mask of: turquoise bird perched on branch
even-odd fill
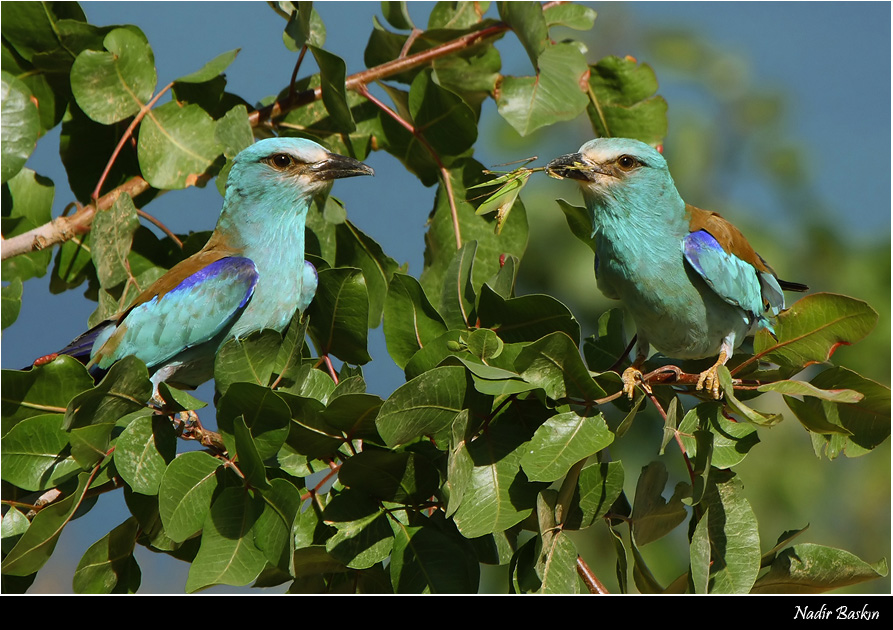
[[[623,374],[623,391],[632,399],[636,383],[642,380],[640,368],[647,357],[649,345],[672,359],[697,359],[718,356],[714,365],[699,375],[696,389],[707,389],[715,399],[721,398],[718,368],[726,363],[746,336],[763,327],[775,336],[770,319],[785,308],[783,290],[806,291],[806,285],[779,280],[775,273],[754,250],[739,230],[718,214],[687,205],[677,191],[665,160],[657,150],[639,141],[623,138],[600,138],[585,143],[577,153],[562,156],[547,164],[546,171],[552,176],[577,180],[592,220],[597,284],[605,297],[621,300],[632,316],[637,330],[635,361]]]
[[[315,267],[304,259],[305,220],[314,195],[327,191],[334,179],[373,174],[373,170],[357,160],[332,153],[313,141],[294,138],[271,138],[256,142],[235,156],[227,181],[223,207],[216,228],[203,249],[175,266],[143,292],[123,314],[94,327],[57,354],[67,354],[85,361],[93,373],[98,375],[125,356],[134,355],[148,366],[155,394],[161,381],[192,388],[211,378],[215,353],[224,342],[262,329],[284,330],[296,311],[304,311],[313,299],[318,283]]]

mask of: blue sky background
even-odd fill
[[[718,50],[733,52],[741,59],[749,85],[784,88],[788,97],[787,139],[808,147],[808,171],[834,222],[851,242],[889,242],[891,174],[890,81],[890,4],[883,2],[691,2],[651,2],[643,3],[589,3],[600,12],[590,40],[590,62],[609,54],[631,55],[652,65],[661,84],[660,92],[669,102],[670,133],[664,145],[672,156],[674,122],[683,110],[699,112],[700,91],[648,53],[648,29],[677,27],[691,31]],[[196,69],[220,53],[238,47],[242,51],[227,71],[228,90],[252,102],[277,93],[287,84],[296,56],[282,45],[281,34],[285,22],[263,2],[82,2],[89,21],[98,25],[134,23],[144,31],[154,49],[159,87]],[[376,177],[338,182],[333,194],[345,202],[349,218],[416,276],[422,271],[424,225],[432,204],[433,189],[424,189],[392,156],[379,152],[366,161],[376,169]],[[59,348],[83,330],[95,304],[82,298],[82,289],[50,297],[47,277],[26,282],[20,319],[2,335],[2,367],[21,368],[36,357]],[[374,15],[382,16],[379,2],[316,2],[317,9],[327,27],[326,49],[346,59],[348,75],[364,69],[363,54]],[[67,528],[55,556],[39,576],[35,591],[70,592],[73,569],[86,547],[95,540],[90,518],[102,534],[125,518],[122,499],[117,506],[103,498],[103,505]],[[177,232],[212,229],[222,200],[213,186],[165,194],[146,208]],[[475,157],[487,166],[519,159],[516,143],[500,141],[508,132],[492,101],[486,101]],[[73,198],[58,160],[58,128],[42,140],[27,166],[56,182],[55,215]],[[140,550],[145,592],[182,592],[186,565]],[[403,373],[389,362],[379,329],[373,332],[369,347],[377,368],[366,373],[370,391],[385,397],[403,381]],[[764,189],[733,173],[726,191],[734,206],[763,208],[769,222],[785,213]],[[575,149],[591,136],[586,121],[536,135],[541,161]],[[499,44],[505,74],[531,74],[528,58],[510,35]],[[409,10],[417,24],[424,27],[432,3],[412,2]],[[300,76],[316,71],[309,54]],[[705,108],[704,117],[716,114]]]

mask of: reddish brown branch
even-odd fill
[[[440,171],[446,192],[451,213],[457,250],[462,247],[461,232],[458,217],[458,211],[455,201],[449,172],[441,160],[439,155],[418,129],[392,109],[372,95],[364,85],[357,88],[357,92],[373,103],[412,134],[429,153],[437,164]]]
[[[606,588],[595,575],[583,559],[578,554],[576,563],[577,573],[586,585],[591,594],[609,594],[609,592]]]

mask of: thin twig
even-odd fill
[[[461,232],[458,217],[458,211],[455,201],[449,172],[441,160],[438,153],[415,127],[415,126],[370,93],[365,85],[356,88],[358,93],[373,103],[412,134],[429,153],[437,164],[440,171],[446,192],[451,213],[457,250],[462,248]]]
[[[152,223],[168,236],[177,245],[179,249],[183,249],[183,243],[164,223],[152,215],[142,210],[137,209],[137,215],[147,220]]]
[[[155,95],[149,102],[142,106],[140,110],[123,134],[111,156],[91,196],[95,206],[101,189],[123,146],[132,135],[135,129],[140,123],[145,116],[157,102],[161,96],[171,89],[175,83],[171,82]]]
[[[576,564],[577,572],[586,585],[591,594],[609,594],[609,592],[601,582],[595,575],[583,559],[578,554]]]

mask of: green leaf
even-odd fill
[[[639,65],[632,57],[621,58],[610,55],[592,66],[588,82],[590,101],[587,110],[592,126],[598,136],[609,137],[627,137],[637,139],[652,145],[658,145],[666,135],[668,126],[666,113],[668,105],[662,97],[654,95],[658,88],[658,83],[653,70],[646,64]]]
[[[389,570],[394,591],[399,594],[416,594],[420,593],[443,594],[477,593],[479,587],[480,567],[461,537],[449,535],[425,518],[422,526],[407,526],[400,522],[392,521],[395,536],[393,549],[390,558]]]
[[[608,446],[614,438],[600,413],[592,416],[582,416],[573,411],[569,411],[551,417],[537,429],[530,443],[530,447],[521,458],[521,465],[528,478],[534,481],[554,481],[564,476],[576,462],[583,460]]]
[[[386,1],[382,1],[381,6],[382,14],[389,24],[395,28],[403,30],[410,30],[415,27],[410,16],[406,2]]]
[[[477,313],[481,327],[493,329],[505,343],[531,342],[536,341],[552,333],[563,332],[578,344],[580,337],[580,325],[567,307],[553,297],[546,295],[526,295],[508,299],[504,299],[493,291],[487,284],[481,290]]]
[[[446,429],[463,407],[467,383],[464,368],[450,366],[432,369],[411,380],[396,390],[383,404],[376,419],[376,425],[381,436],[389,446],[404,444],[424,435],[434,434]]]
[[[497,235],[495,230],[496,218],[476,215],[474,206],[464,199],[468,198],[467,187],[483,182],[483,166],[472,159],[459,161],[450,171],[451,186],[455,202],[461,242],[476,241],[477,247],[472,282],[475,293],[500,270],[500,262],[507,256],[523,257],[528,237],[526,210],[519,200],[505,222],[501,233]],[[425,266],[419,280],[426,293],[435,305],[439,304],[447,271],[455,256],[457,248],[455,226],[445,186],[440,185],[436,193],[434,207],[426,237]]]
[[[322,513],[326,523],[336,528],[337,532],[326,541],[326,550],[335,558],[351,568],[358,569],[366,569],[382,561],[390,555],[394,540],[388,517],[375,500],[360,492],[348,490],[333,498]]]
[[[761,594],[784,593],[810,594],[819,593],[860,583],[888,575],[888,566],[885,558],[874,564],[869,564],[847,551],[813,544],[802,544],[780,551],[767,572],[757,580],[750,592]],[[850,611],[858,615],[858,610]]]
[[[461,329],[469,327],[474,320],[474,307],[476,298],[472,280],[472,274],[477,244],[474,240],[465,243],[455,254],[452,261],[446,270],[438,310],[442,315],[447,326],[452,329]]]
[[[294,563],[295,539],[293,528],[302,503],[300,490],[284,479],[271,479],[270,488],[261,491],[261,497],[264,502],[264,509],[254,527],[255,543],[264,553],[269,563],[283,570],[294,574]]]
[[[160,189],[181,189],[194,185],[204,185],[203,178],[223,151],[223,147],[215,136],[215,121],[197,104],[182,105],[172,101],[151,110],[141,122],[138,146],[139,164],[145,179],[152,187]]]
[[[376,328],[381,322],[389,284],[398,266],[394,260],[383,252],[379,244],[374,241],[348,221],[345,220],[337,225],[335,230],[336,238],[336,252],[335,267],[355,267],[361,269],[365,278],[369,302],[369,328]]]
[[[77,488],[66,497],[41,509],[11,551],[7,554],[2,563],[2,571],[3,575],[26,576],[36,572],[49,560],[64,528],[81,505],[91,477],[89,472],[79,474]]]
[[[130,517],[91,546],[82,557],[75,571],[73,582],[74,593],[87,594],[128,594],[137,593],[141,580],[141,571],[133,555],[136,538],[140,527],[136,517]]]
[[[123,193],[117,197],[112,207],[104,211],[97,212],[94,218],[90,235],[94,263],[101,287],[110,289],[126,281],[131,275],[128,258],[134,234],[139,225],[137,210],[129,194]]]
[[[697,430],[709,431],[713,436],[711,459],[711,465],[720,469],[728,469],[740,463],[754,446],[760,442],[756,427],[748,423],[735,422],[725,417],[722,410],[722,404],[707,402],[699,405],[686,414],[678,428],[685,449],[690,459],[694,460],[698,455],[698,445],[693,436]]]
[[[540,593],[547,594],[577,594],[577,549],[564,530],[556,524],[554,516],[556,495],[554,491],[548,490],[541,493],[537,499],[537,513],[542,544],[541,551],[536,564],[536,570],[541,582]]]
[[[589,101],[585,92],[585,83],[589,70],[583,55],[575,45],[567,43],[549,45],[539,54],[537,62],[538,74],[532,77],[504,77],[498,89],[496,100],[499,113],[521,136],[525,136],[542,127],[576,118],[586,107]]]
[[[322,96],[323,103],[337,130],[348,133],[355,131],[356,125],[352,117],[345,88],[346,66],[344,61],[340,57],[315,46],[308,46],[320,69]]]
[[[102,124],[109,125],[135,115],[151,99],[157,80],[154,64],[154,56],[146,38],[138,29],[117,28],[106,34],[103,44],[107,52],[84,50],[77,56],[71,69],[71,88],[78,105],[91,119]]]
[[[827,390],[847,389],[856,391],[864,396],[860,401],[851,403],[840,403],[809,397],[801,401],[786,396],[785,401],[800,421],[810,432],[817,456],[824,452],[831,460],[842,453],[850,457],[856,457],[868,453],[890,437],[890,388],[840,366],[820,372],[812,381],[812,385]]]
[[[8,209],[4,201],[2,224],[3,238],[10,238],[46,224],[52,219],[52,207],[54,196],[54,183],[50,180],[38,175],[29,169],[23,168],[7,183],[9,195],[12,200],[12,207]],[[52,256],[51,250],[47,248],[13,257],[2,262],[2,277],[4,281],[13,281],[17,279],[23,282],[31,278],[44,276]],[[4,308],[4,317],[10,317]]]
[[[319,285],[316,295],[307,312],[310,316],[309,333],[319,354],[331,354],[346,362],[356,364],[364,364],[371,360],[367,350],[367,338],[369,315],[369,306],[366,282],[361,270],[354,268],[335,268],[320,270],[319,275]]]
[[[839,345],[850,345],[862,339],[875,327],[878,317],[876,311],[863,301],[846,296],[828,293],[817,293],[803,297],[778,316],[774,325],[777,341],[765,331],[761,331],[754,339],[754,358],[742,364],[739,368],[756,360],[771,361],[783,367],[798,368],[828,360]]]
[[[0,107],[3,113],[0,135],[2,139],[2,183],[6,182],[15,176],[22,168],[35,148],[40,132],[40,118],[30,90],[27,85],[8,72],[2,71],[0,79]]]
[[[51,413],[64,413],[70,400],[77,395],[93,387],[93,380],[80,362],[70,356],[61,356],[49,363],[26,371],[4,370],[0,373],[0,386],[2,401],[0,412],[2,419],[2,432],[4,436],[17,422],[29,417]]]
[[[263,509],[263,501],[240,487],[225,488],[214,502],[204,521],[201,546],[190,568],[186,584],[186,592],[194,592],[215,584],[226,584],[236,586],[246,585],[257,579],[267,562],[264,554],[254,543],[253,528]]]
[[[253,488],[264,490],[269,489],[269,484],[267,480],[263,461],[260,455],[255,441],[242,415],[233,418],[231,425],[233,448],[228,448],[228,452],[234,454],[240,471],[244,477],[245,481]]]
[[[287,403],[275,392],[267,388],[253,383],[239,382],[232,384],[218,401],[218,427],[229,452],[237,452],[234,430],[234,423],[241,417],[249,430],[260,459],[265,460],[275,455],[283,445],[289,433],[291,411]]]
[[[704,498],[700,504],[711,513],[707,527],[711,545],[710,592],[715,594],[724,593],[746,593],[751,590],[760,568],[760,544],[757,520],[750,505],[743,494],[741,481],[730,471],[713,470],[710,476]]]
[[[564,333],[556,332],[548,335],[539,340],[528,345],[519,353],[514,363],[515,369],[525,381],[544,389],[548,397],[554,400],[561,400],[569,397],[591,402],[606,396],[605,391],[595,382],[583,363],[576,345],[573,340]]]
[[[718,372],[721,388],[724,394],[726,402],[732,411],[742,416],[752,423],[762,426],[772,426],[780,422],[783,418],[782,414],[778,413],[772,413],[764,414],[746,405],[736,397],[730,374],[728,368],[724,365],[719,367]]]
[[[489,424],[488,430],[466,445],[467,453],[473,465],[464,489],[461,503],[452,518],[464,537],[473,538],[507,530],[529,516],[535,507],[536,496],[547,484],[528,481],[520,467],[522,454],[528,449],[529,431],[525,430],[520,417],[510,413]]]
[[[145,364],[135,357],[127,356],[114,364],[96,387],[81,393],[71,399],[66,410],[63,428],[68,431],[93,425],[112,424],[129,413],[143,409],[152,395],[152,387]]]
[[[524,47],[534,68],[538,68],[538,59],[549,44],[549,35],[542,5],[537,2],[497,2],[500,18],[509,25]]]
[[[604,312],[599,318],[597,334],[586,338],[583,344],[583,353],[590,369],[597,372],[605,372],[615,366],[624,356],[627,346],[627,341],[624,329],[624,314],[622,309],[616,308]]]
[[[593,225],[591,213],[586,208],[573,205],[562,199],[555,200],[564,214],[573,234],[581,241],[587,245],[597,255],[595,242],[593,238]]]
[[[762,392],[771,391],[775,391],[788,396],[809,396],[818,398],[835,403],[857,403],[863,398],[862,394],[851,389],[825,390],[817,388],[813,384],[802,381],[790,380],[783,380],[777,382],[761,384],[757,389]]]
[[[241,49],[234,49],[219,55],[207,63],[201,68],[194,72],[176,79],[177,83],[203,83],[212,80],[224,72],[229,65],[233,62]]]
[[[249,382],[265,388],[269,384],[283,340],[281,334],[267,328],[267,330],[253,332],[246,337],[239,339],[232,338],[222,345],[215,358],[214,369],[215,384],[218,392],[225,393],[230,386],[237,382]]]
[[[61,429],[63,414],[46,414],[25,418],[13,426],[3,437],[0,447],[2,455],[2,480],[28,491],[39,491],[54,487],[80,472],[81,466],[70,456],[68,433]]]
[[[379,397],[373,394],[359,393],[346,393],[333,398],[325,410],[323,417],[327,424],[334,428],[339,430],[349,439],[360,439],[371,440],[376,443],[382,443],[374,422],[384,401]]]
[[[597,14],[593,9],[579,4],[567,2],[569,3],[554,4],[545,8],[543,12],[548,27],[557,26],[561,26],[578,30],[590,30],[593,26]]]
[[[624,472],[622,462],[595,463],[590,465],[581,470],[574,489],[574,494],[563,523],[564,529],[584,529],[606,514],[623,491]]]
[[[692,592],[698,594],[705,594],[709,593],[710,545],[709,532],[708,528],[710,511],[706,510],[697,522],[693,533],[689,550],[690,570],[690,575],[693,588]]]
[[[21,306],[21,301],[23,290],[22,280],[16,277],[10,284],[2,287],[2,292],[0,292],[0,301],[2,301],[2,310],[0,310],[0,328],[5,329],[12,325],[17,319]]]
[[[183,542],[201,529],[211,506],[212,497],[218,485],[216,471],[222,465],[220,461],[204,452],[187,452],[172,461],[164,473],[159,490],[159,512],[167,534],[174,542]]]
[[[325,408],[321,402],[312,398],[305,398],[285,393],[278,394],[289,406],[292,418],[286,443],[283,449],[285,453],[291,451],[314,458],[331,457],[340,447],[344,440],[339,431],[328,425],[324,418]],[[280,451],[279,458],[281,459],[284,453]]]
[[[417,351],[444,333],[447,329],[440,315],[429,302],[417,280],[411,276],[399,273],[394,273],[388,288],[388,292],[384,305],[384,317],[383,330],[389,354],[399,368],[403,369]]]
[[[312,7],[312,3],[299,2],[293,9],[283,33],[283,41],[287,48],[295,52],[300,51],[304,45],[310,45],[322,47],[325,42],[326,34],[326,29],[319,15]]]
[[[387,150],[401,160],[408,169],[419,177],[424,185],[430,186],[437,182],[440,176],[440,164],[431,154],[432,149],[438,156],[441,163],[448,167],[452,166],[458,157],[470,149],[477,138],[477,118],[470,106],[458,95],[436,84],[428,71],[422,71],[413,80],[406,103],[406,111],[401,113],[402,117],[412,124],[417,134],[411,133],[402,125],[390,117],[382,118],[382,125],[387,141]]]
[[[660,462],[653,462],[643,468],[637,484],[632,515],[632,533],[637,545],[643,546],[664,536],[685,520],[687,513],[681,499],[691,490],[687,485],[681,482],[677,485],[673,495],[669,501],[663,499],[662,495],[668,476],[665,466]]]
[[[437,470],[424,458],[415,454],[406,452],[400,453],[372,450],[367,450],[348,459],[342,466],[339,472],[339,479],[345,486],[362,491],[380,500],[397,503],[413,504],[426,500],[436,493],[439,485],[439,476]]]
[[[162,416],[154,415],[137,418],[129,424],[117,439],[114,456],[115,466],[121,476],[135,492],[148,495],[156,495],[159,490],[162,478],[168,465],[172,462],[176,454],[176,434],[169,418]]]
[[[62,119],[62,132],[59,144],[59,152],[66,171],[69,185],[77,200],[84,204],[89,203],[95,187],[109,163],[109,157],[114,151],[120,140],[120,132],[116,125],[103,125],[92,120],[72,101]],[[126,149],[120,152],[105,180],[104,190],[110,190],[133,177],[141,174],[136,152]],[[75,259],[76,264],[70,266],[69,260],[75,257],[72,252],[63,252],[64,272],[57,275],[68,282],[73,282],[81,267],[90,260]],[[83,239],[76,237],[73,242],[67,242],[63,247],[69,246],[71,250]]]

